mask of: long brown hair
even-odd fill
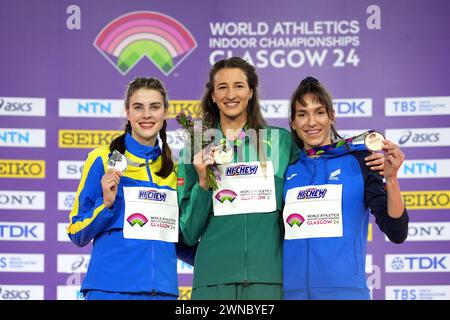
[[[246,76],[248,85],[253,92],[251,99],[248,101],[247,110],[247,125],[249,129],[254,129],[258,132],[267,126],[262,114],[260,107],[259,92],[258,94],[259,79],[255,68],[245,60],[239,57],[232,57],[230,58],[217,61],[212,67],[209,73],[209,77],[208,81],[205,85],[205,91],[200,104],[202,109],[203,121],[207,124],[211,124],[213,125],[220,122],[220,113],[217,104],[213,101],[212,96],[214,89],[214,77],[220,70],[225,69],[237,68],[243,71]],[[257,142],[260,158],[265,159],[263,155],[259,140],[259,133],[257,136]]]
[[[308,76],[302,80],[292,95],[290,102],[290,116],[289,114],[291,130],[292,130],[292,124],[295,118],[296,114],[296,104],[297,102],[306,107],[306,103],[304,100],[304,96],[308,94],[312,94],[317,102],[325,107],[328,117],[334,122],[334,117],[332,100],[331,96],[324,86],[316,79],[310,76]],[[304,148],[304,143],[302,139],[298,136],[296,132],[292,132],[292,135],[295,142],[300,148]],[[332,135],[331,140],[332,141],[343,138],[338,134],[334,125],[335,124],[331,124],[331,131]]]
[[[131,96],[138,90],[144,88],[158,91],[163,98],[164,105],[164,109],[167,110],[169,106],[167,92],[162,82],[155,78],[140,78],[136,78],[129,84],[125,94],[125,99],[124,104],[127,111],[130,108],[129,103]],[[173,171],[174,165],[172,158],[172,153],[167,141],[167,135],[166,133],[167,123],[165,119],[163,125],[159,132],[159,135],[162,142],[162,162],[160,170],[155,174],[161,177],[165,178]],[[125,137],[127,132],[131,134],[132,130],[130,122],[128,121],[124,128],[125,132],[120,136],[113,140],[110,145],[110,152],[116,150],[123,154],[125,153]]]

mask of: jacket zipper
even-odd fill
[[[248,242],[247,236],[248,238],[247,225],[247,216],[246,214],[242,215],[244,216],[244,286],[245,288],[248,284],[248,263],[247,265],[248,256],[247,258],[248,252],[248,247],[247,240]]]
[[[307,251],[307,271],[306,273],[307,285],[308,299],[311,299],[311,295],[310,280],[310,252],[309,239],[306,239]]]
[[[153,241],[150,240],[151,250],[151,255],[152,259],[151,263],[152,275],[152,283],[151,285],[153,286],[151,295],[155,295],[156,293],[156,266],[155,251],[155,247]],[[153,184],[151,174],[148,156],[147,154],[146,159],[146,169],[148,174],[149,180],[149,184],[151,185]]]

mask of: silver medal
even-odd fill
[[[113,168],[122,172],[124,172],[126,170],[127,166],[127,160],[125,156],[116,150],[114,150],[109,158],[107,162],[107,167],[109,168]]]
[[[233,159],[233,148],[226,144],[226,143],[224,144],[220,144],[218,150],[214,151],[214,154],[213,154],[215,162],[220,165],[225,164],[231,163]]]

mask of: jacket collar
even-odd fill
[[[126,132],[125,141],[126,150],[132,154],[138,157],[146,159],[156,160],[161,153],[161,149],[160,149],[158,140],[156,140],[155,146],[146,146],[141,144],[132,137],[131,134],[127,133]]]

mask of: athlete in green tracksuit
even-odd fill
[[[235,169],[235,173],[252,173],[252,166],[245,163],[260,161],[264,164],[272,163],[275,188],[272,199],[275,210],[268,212],[257,204],[254,208],[254,212],[220,216],[214,215],[213,204],[217,202],[205,179],[206,166],[213,164],[212,151],[204,151],[195,155],[198,164],[185,163],[193,158],[180,153],[178,179],[178,199],[181,213],[180,226],[184,242],[190,245],[198,244],[195,260],[192,299],[282,299],[282,241],[283,237],[281,216],[282,204],[283,176],[293,154],[290,148],[296,148],[292,142],[290,133],[285,129],[266,126],[260,111],[257,91],[258,81],[255,69],[242,58],[230,58],[216,63],[212,68],[204,99],[202,101],[204,120],[215,123],[220,133],[234,145],[234,156],[233,163],[241,163]],[[259,139],[253,139],[249,132],[261,133]],[[262,147],[257,151],[257,140]],[[185,148],[184,153],[191,152]]]

